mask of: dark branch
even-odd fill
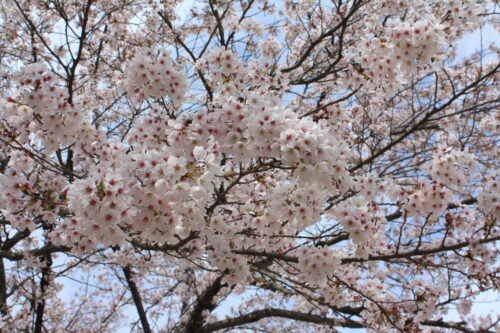
[[[265,318],[275,317],[284,318],[300,321],[322,325],[337,326],[353,328],[364,328],[361,323],[348,319],[334,319],[312,314],[286,310],[273,308],[268,309],[258,310],[235,318],[223,320],[205,325],[200,332],[212,332],[223,329],[231,328],[258,321]]]
[[[133,298],[142,326],[145,333],[150,333],[152,332],[147,319],[146,313],[144,309],[139,291],[135,282],[133,279],[132,272],[129,265],[123,267],[123,271],[128,285]]]
[[[189,319],[186,325],[184,326],[182,331],[185,333],[193,333],[200,332],[202,329],[204,319],[202,313],[206,310],[210,311],[214,309],[213,299],[222,288],[221,281],[225,274],[223,274],[216,278],[204,291],[198,298],[195,305],[193,310],[190,315]]]
[[[427,326],[437,327],[448,328],[463,332],[470,333],[492,333],[494,332],[486,329],[474,330],[473,330],[466,327],[466,323],[464,322],[445,322],[441,319],[437,320],[433,320],[435,321],[430,320],[422,322],[421,324]]]

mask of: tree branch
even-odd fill
[[[258,310],[235,318],[219,321],[205,325],[200,332],[212,332],[223,329],[231,328],[258,321],[265,318],[276,317],[284,318],[322,325],[337,326],[353,328],[361,328],[365,327],[361,323],[348,319],[334,319],[312,314],[286,310],[273,308]]]
[[[398,258],[410,258],[414,256],[418,256],[451,251],[466,247],[471,244],[468,240],[457,244],[427,249],[417,249],[410,251],[392,254],[369,256],[369,259],[357,258],[345,258],[341,260],[342,265],[356,262],[377,261],[385,261]],[[277,253],[247,249],[241,250],[233,250],[233,253],[237,254],[258,256],[290,262],[298,263],[299,261],[298,257]],[[500,240],[500,235],[478,241],[483,244],[494,242]]]
[[[142,326],[145,333],[150,333],[152,332],[147,319],[146,313],[144,309],[139,291],[135,282],[132,275],[133,274],[129,265],[122,268],[128,285],[133,298]]]
[[[202,314],[204,310],[212,310],[216,307],[212,302],[212,300],[223,287],[221,281],[225,274],[222,274],[213,281],[204,291],[198,298],[194,308],[190,315],[189,319],[187,323],[183,328],[183,332],[189,333],[201,332],[204,319]]]
[[[463,332],[470,333],[492,333],[494,332],[486,329],[482,329],[476,330],[468,329],[465,325],[467,324],[464,322],[445,322],[441,319],[437,320],[430,320],[422,322],[421,324],[427,326],[440,327],[444,328],[448,328]]]

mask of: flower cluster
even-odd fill
[[[468,184],[466,171],[471,172],[475,171],[475,162],[472,156],[466,151],[453,150],[448,152],[446,148],[441,147],[438,152],[434,156],[431,164],[429,167],[429,172],[432,178],[449,187],[454,189],[461,190],[464,186]]]
[[[157,99],[168,96],[176,106],[182,102],[187,91],[188,87],[185,74],[178,68],[172,64],[172,60],[168,52],[162,51],[157,55],[155,50],[148,49],[141,52],[134,57],[127,65],[125,78],[121,83],[122,88],[126,91],[131,98],[137,102],[142,101],[151,97]]]
[[[407,202],[404,206],[408,217],[425,217],[430,215],[437,218],[447,207],[449,203],[453,202],[451,192],[445,188],[443,184],[430,183],[426,181],[416,185],[413,191],[409,193],[409,197]]]
[[[329,274],[337,270],[340,265],[340,259],[334,250],[327,248],[322,248],[312,247],[310,248],[303,248],[297,252],[299,257],[299,262],[298,266],[302,273],[307,276],[307,280],[316,283],[320,283],[326,279]]]
[[[222,78],[227,78],[232,75],[240,73],[244,70],[244,65],[236,54],[230,50],[223,48],[213,48],[205,58],[204,56],[204,61],[214,67],[219,69],[219,72],[214,72],[212,73],[214,81],[218,81],[220,75],[222,75],[221,79]],[[198,66],[202,66],[199,63]]]
[[[371,238],[376,230],[376,223],[378,219],[376,215],[372,205],[367,205],[367,202],[365,198],[361,196],[357,196],[341,203],[333,210],[332,215],[336,220],[340,222],[346,231],[349,232],[349,237],[355,244],[362,245],[366,244]]]
[[[0,116],[6,120],[6,125],[10,128],[15,128],[16,132],[9,132],[9,137],[17,139],[24,143],[29,142],[28,133],[35,133],[36,137],[47,151],[53,151],[62,146],[76,142],[83,142],[92,137],[93,131],[84,119],[85,114],[76,110],[73,105],[68,102],[68,97],[62,88],[57,85],[52,74],[43,64],[35,63],[25,67],[14,76],[21,88],[18,93],[7,100],[0,101]]]
[[[261,96],[266,96],[266,98],[274,98],[286,88],[288,84],[288,76],[278,70],[277,65],[269,58],[255,59],[246,63],[242,62],[237,54],[230,50],[222,48],[216,48],[197,61],[196,66],[198,70],[207,72],[207,79],[220,95],[220,97],[231,98],[237,97],[245,99],[254,98]],[[269,57],[278,47],[275,41],[271,39],[262,44],[264,52],[269,52]]]
[[[150,149],[158,149],[167,142],[168,136],[165,130],[169,125],[169,119],[167,114],[163,109],[154,108],[147,114],[137,120],[136,125],[132,127],[127,135],[127,140],[133,147],[147,147]]]
[[[483,190],[478,197],[479,206],[480,206],[482,210],[488,214],[491,214],[491,218],[498,221],[500,218],[500,189],[498,185],[498,180],[500,177],[500,175],[497,173],[485,177],[484,186]]]
[[[57,218],[57,213],[60,208],[64,207],[66,203],[65,199],[66,181],[64,177],[48,170],[41,171],[37,169],[35,162],[30,156],[19,151],[12,151],[9,162],[4,173],[0,175],[0,205],[2,208],[1,213],[6,219],[10,220],[13,227],[21,231],[27,228],[32,232],[36,227],[36,223],[43,221],[43,222],[51,224],[55,222]]]
[[[393,50],[393,56],[399,64],[401,69],[410,73],[414,73],[418,68],[426,65],[434,61],[436,57],[442,53],[445,42],[443,35],[443,27],[439,23],[427,20],[421,20],[414,22],[392,21],[388,24],[392,27],[391,32],[391,39]]]
[[[277,38],[273,37],[268,37],[267,39],[263,40],[260,44],[260,46],[262,50],[262,55],[266,58],[272,58],[278,55],[280,51],[281,51],[283,47],[282,45]]]
[[[485,9],[488,5],[488,2],[484,1],[464,0],[459,1],[449,0],[443,0],[438,4],[441,10],[448,13],[447,18],[449,22],[450,27],[456,26],[460,26],[465,28],[469,31],[477,27],[480,23],[480,15]]]
[[[444,35],[444,26],[433,20],[419,20],[414,22],[402,21],[398,19],[388,19],[387,28],[377,30],[377,26],[370,26],[366,28],[369,33],[364,42],[364,48],[352,56],[355,62],[347,65],[347,70],[343,75],[347,79],[345,83],[353,87],[357,87],[369,81],[371,86],[382,83],[388,92],[393,92],[408,80],[408,78],[420,69],[437,64],[442,57],[446,43]]]
[[[212,235],[210,238],[213,250],[210,254],[210,262],[222,271],[226,271],[228,272],[224,277],[222,282],[232,286],[242,281],[244,281],[248,278],[250,274],[248,262],[244,257],[233,254],[227,239],[224,235]]]
[[[134,184],[128,184],[122,180],[119,174],[112,174],[97,168],[91,177],[76,182],[71,188],[68,193],[68,207],[75,214],[77,225],[70,226],[79,232],[85,238],[91,238],[96,244],[100,242],[106,245],[114,245],[122,243],[126,236],[122,229],[131,227],[134,223],[134,219],[136,212],[132,205],[133,199],[129,193],[130,188]]]

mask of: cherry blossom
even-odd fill
[[[292,1],[150,1],[88,0],[80,2],[5,0],[0,7],[0,244],[0,330],[44,332],[213,332],[217,331],[328,332],[344,328],[364,328],[371,332],[493,332],[499,329],[498,317],[473,311],[478,298],[498,290],[498,251],[500,210],[498,156],[498,45],[485,46],[472,55],[457,55],[457,45],[463,36],[495,23],[499,5],[494,1],[410,1],[406,0]]]

